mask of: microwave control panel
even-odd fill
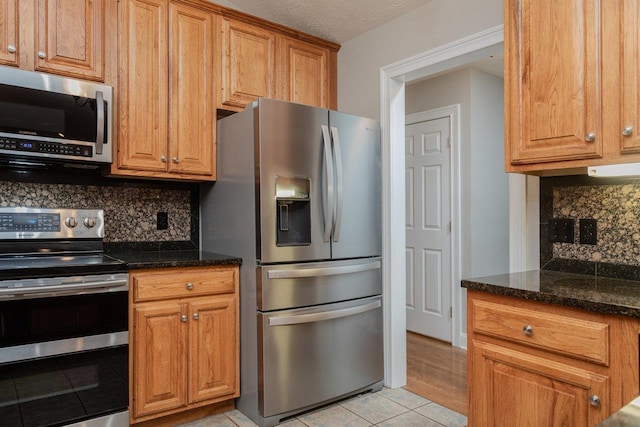
[[[93,154],[92,146],[41,141],[24,140],[2,137],[0,135],[0,150],[21,151],[70,156],[86,157],[91,158]]]

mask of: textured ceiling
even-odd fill
[[[239,10],[337,43],[343,43],[365,32],[413,10],[429,2],[431,0],[228,0],[224,3],[236,5]]]

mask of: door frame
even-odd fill
[[[501,53],[503,49],[504,27],[499,25],[381,68],[380,73],[380,121],[382,132],[382,163],[383,183],[382,187],[383,215],[383,277],[385,385],[392,388],[406,385],[406,317],[405,196],[404,128],[405,124],[405,82],[414,81],[465,65],[489,55]],[[462,334],[461,300],[455,300],[453,322],[454,332],[452,345],[466,348],[466,332]],[[525,207],[519,206],[523,211]]]
[[[454,285],[460,282],[461,261],[460,256],[461,245],[460,238],[461,233],[460,226],[461,211],[460,188],[460,166],[461,162],[460,155],[460,104],[455,104],[424,111],[405,115],[405,126],[416,123],[443,118],[449,118],[450,151],[449,155],[450,193],[451,231],[449,237],[451,254],[449,264],[451,283],[451,306],[455,307],[455,301],[459,300],[461,291],[459,286]],[[455,317],[451,321],[451,336],[453,345],[456,338]]]

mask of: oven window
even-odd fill
[[[0,366],[0,420],[3,427],[59,426],[126,410],[128,403],[128,345],[119,347],[104,349]]]
[[[112,292],[82,295],[7,301],[0,302],[0,348],[33,343],[125,331],[128,327],[128,292]]]

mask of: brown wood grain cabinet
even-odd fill
[[[131,273],[130,336],[131,394],[130,399],[131,423],[137,423],[232,399],[239,395],[238,266],[219,266],[136,271]]]
[[[505,162],[507,171],[539,174],[584,173],[587,166],[640,161],[640,119],[638,59],[640,36],[638,28],[639,5],[637,0],[610,2],[602,0],[570,0],[563,2],[548,0],[505,0]]]
[[[468,364],[469,426],[525,426],[529,425],[570,426],[594,426],[639,394],[638,341],[640,322],[634,319],[508,297],[470,290],[467,295],[468,335]]]
[[[247,105],[260,97],[274,98],[276,94],[276,33],[262,27],[222,16],[221,23],[222,28],[221,59],[222,64],[219,108],[236,111],[240,111]]]
[[[326,108],[334,108],[331,98],[332,78],[332,68],[335,68],[335,52],[325,48],[309,43],[284,36],[279,37],[278,62],[280,69],[278,73],[280,92],[278,98],[289,101],[304,104]]]
[[[112,17],[116,12],[115,2],[103,0],[71,0],[65,1],[43,0],[0,0],[0,64],[18,66],[24,69],[63,75],[76,78],[100,81],[105,81],[105,51],[111,38],[105,36],[107,31],[113,32],[116,28],[111,28]]]
[[[119,95],[119,123],[116,160],[111,169],[111,174],[164,179],[182,179],[204,181],[215,179],[215,138],[216,110],[213,101],[216,91],[214,51],[216,18],[213,13],[203,8],[178,1],[156,0],[121,0],[120,5],[120,52],[118,85]]]

